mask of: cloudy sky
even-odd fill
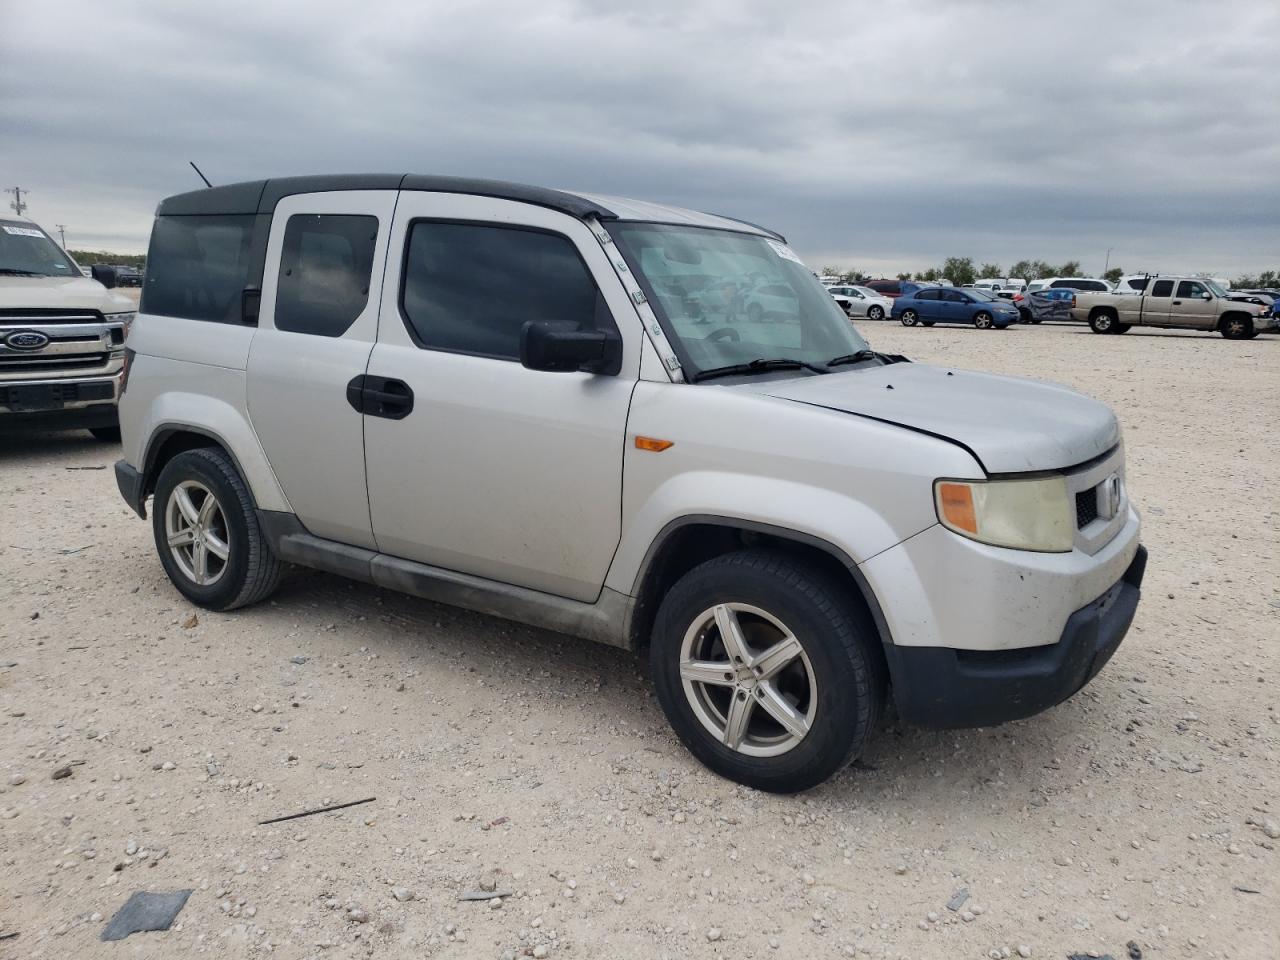
[[[1205,270],[1221,275],[1280,268],[1280,4],[1277,0],[1076,2],[945,0],[810,3],[773,0],[397,2],[115,0],[111,3],[0,1],[0,186],[29,189],[30,215],[49,230],[66,223],[68,246],[142,252],[157,200],[200,185],[186,163],[194,158],[215,183],[305,172],[406,171],[485,176],[670,202],[765,223],[783,232],[812,267],[832,263],[876,273],[925,268],[955,254],[1007,265],[1018,258],[1080,259],[1088,272],[1101,272],[1105,256],[1129,270]]]

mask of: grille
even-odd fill
[[[0,310],[0,324],[7,326],[41,325],[55,323],[102,323],[105,319],[100,312],[92,310],[73,310],[53,308],[38,309],[34,308],[8,308]]]
[[[1076,505],[1077,529],[1083,528],[1098,517],[1097,506],[1097,488],[1093,487],[1086,490],[1078,492],[1075,497]]]

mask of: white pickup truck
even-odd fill
[[[118,441],[117,399],[124,360],[124,337],[137,312],[133,301],[109,289],[116,284],[112,268],[94,266],[92,279],[83,277],[80,268],[37,224],[25,219],[0,218],[0,427],[47,428],[86,428],[103,441]]]
[[[1230,300],[1226,291],[1212,279],[1191,277],[1166,277],[1152,276],[1144,291],[1124,294],[1078,291],[1071,301],[1071,318],[1088,322],[1093,332],[1101,334],[1121,334],[1138,325],[1156,327],[1220,332],[1226,339],[1251,339],[1260,333],[1276,329],[1277,321],[1267,316],[1266,307]]]

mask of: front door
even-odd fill
[[[622,463],[629,403],[639,370],[640,321],[608,259],[585,224],[565,214],[537,206],[485,197],[404,191],[396,211],[378,335],[367,373],[412,398],[412,410],[395,418],[366,415],[366,457],[373,532],[381,552],[582,601],[596,600],[620,537]],[[529,370],[519,363],[520,330],[527,321],[619,331],[625,344],[622,371],[617,376]]]
[[[266,262],[280,267],[264,276],[259,324],[248,356],[247,401],[251,421],[293,511],[310,532],[318,536],[368,548],[374,547],[365,480],[364,451],[364,418],[348,403],[346,386],[353,377],[364,374],[376,336],[383,270],[396,195],[391,190],[334,192],[286,197],[278,203],[272,222]]]
[[[1179,280],[1170,306],[1169,323],[1174,326],[1201,329],[1214,327],[1217,305],[1210,290],[1204,283],[1193,280]]]

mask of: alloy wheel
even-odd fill
[[[208,586],[218,582],[226,571],[230,550],[230,536],[225,516],[214,494],[198,480],[184,480],[173,488],[165,508],[165,531],[169,550],[178,568],[193,583],[200,586]]]
[[[682,641],[679,669],[682,686],[689,705],[699,722],[719,743],[739,753],[756,757],[776,757],[795,748],[807,735],[813,722],[818,702],[816,676],[801,643],[781,621],[763,609],[744,603],[719,603],[694,618]]]

